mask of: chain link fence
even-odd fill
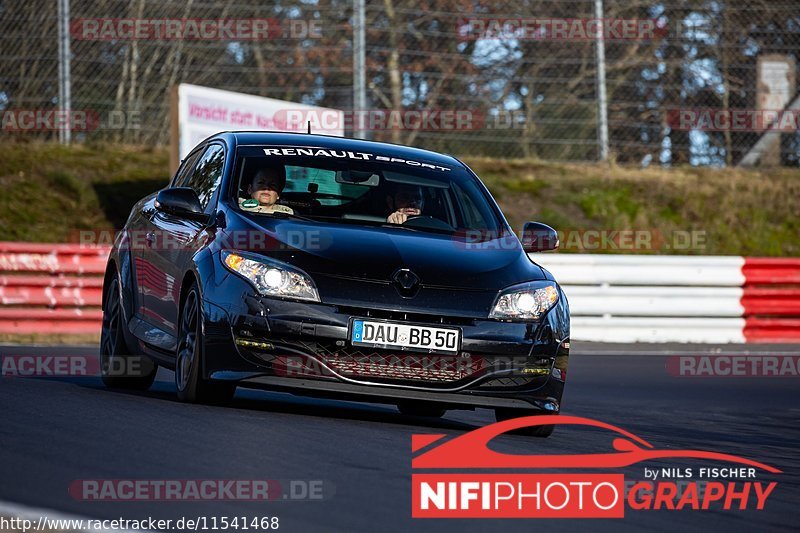
[[[797,95],[795,58],[800,50],[800,4],[795,0],[660,0],[513,0],[383,0],[367,3],[365,12],[367,108],[384,112],[469,112],[470,122],[454,126],[438,122],[410,126],[402,120],[368,130],[369,138],[404,143],[457,154],[589,162],[600,157],[606,128],[610,157],[624,163],[649,165],[735,165],[752,153],[776,117],[785,122],[768,147],[773,162],[796,167],[800,158],[800,142],[791,112],[764,117],[758,112],[791,110]],[[353,0],[309,0],[250,2],[235,0],[73,0],[69,2],[71,108],[89,113],[93,127],[72,130],[72,142],[103,141],[163,146],[169,139],[169,88],[176,83],[188,83],[346,110],[353,110]],[[51,112],[60,110],[59,50],[59,0],[0,0],[0,109],[3,113],[2,139],[59,138]],[[268,31],[254,36],[242,29],[191,32],[189,21],[267,21]],[[34,111],[37,121],[31,126],[22,111]],[[145,28],[131,39],[137,21],[146,21]],[[597,4],[601,4],[602,26],[597,25]],[[760,78],[759,64],[771,58]],[[606,101],[597,99],[603,85]]]

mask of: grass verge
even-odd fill
[[[749,170],[682,167],[672,169],[623,167],[611,164],[568,164],[537,161],[466,158],[466,162],[479,174],[491,190],[516,230],[528,219],[548,223],[560,231],[563,252],[630,253],[683,253],[709,255],[800,256],[800,170],[783,168]],[[164,186],[169,179],[167,149],[112,145],[78,145],[67,147],[49,143],[5,143],[0,146],[0,240],[51,242],[75,242],[79,231],[113,229],[123,226],[132,205],[141,197]],[[613,233],[623,231],[649,234],[650,238],[632,247],[619,246],[626,237]]]

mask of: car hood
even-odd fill
[[[422,286],[496,291],[513,284],[531,280],[545,279],[545,273],[527,257],[518,241],[506,238],[472,245],[451,235],[417,231],[399,228],[319,223],[242,214],[243,219],[251,230],[266,232],[268,244],[261,253],[293,265],[311,274],[379,281],[390,281],[397,269],[408,268],[417,276]]]

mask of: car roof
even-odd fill
[[[430,162],[451,166],[463,167],[462,163],[452,156],[427,150],[388,143],[317,134],[282,132],[244,131],[225,131],[212,136],[208,140],[221,137],[233,140],[235,145],[239,146],[254,145],[276,145],[314,147],[337,150],[354,151],[369,153],[378,153],[391,157],[397,157]]]

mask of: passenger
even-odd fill
[[[252,178],[248,184],[247,189],[248,198],[239,198],[239,205],[241,209],[252,212],[261,213],[284,213],[293,214],[293,210],[287,206],[277,204],[286,182],[285,168],[282,165],[274,167],[266,167],[259,170]]]

